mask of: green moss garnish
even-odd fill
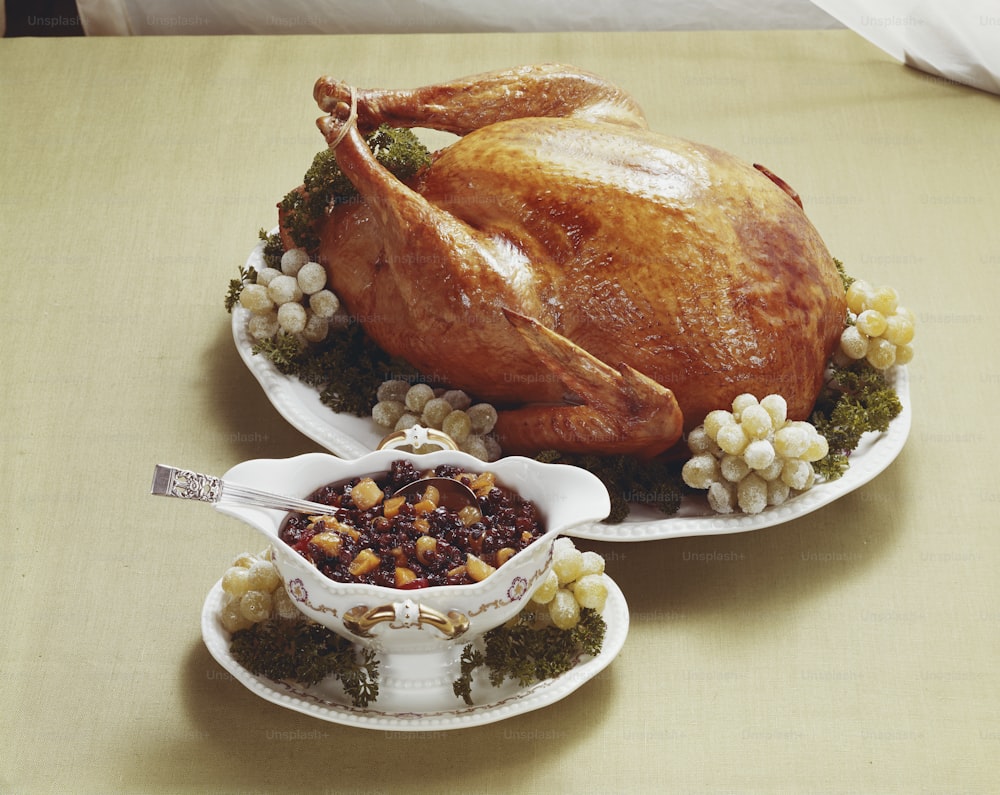
[[[283,374],[298,377],[303,383],[320,389],[320,400],[334,411],[349,413],[359,417],[370,416],[372,407],[377,400],[377,391],[382,382],[391,378],[416,378],[418,372],[409,365],[383,351],[356,322],[332,330],[325,340],[307,348],[293,335],[279,333],[275,338],[254,343],[253,353],[267,356]]]
[[[270,359],[281,372],[287,375],[295,374],[302,361],[308,359],[307,350],[297,337],[280,331],[273,339],[260,340],[254,343],[251,349],[254,354],[263,355]]]
[[[367,136],[366,140],[377,160],[395,176],[403,182],[410,179],[431,162],[430,153],[411,130],[403,128],[393,128],[383,123],[374,133]]]
[[[678,511],[685,488],[681,479],[679,467],[676,463],[664,460],[639,460],[630,456],[618,455],[603,456],[579,454],[566,454],[551,450],[538,453],[535,459],[547,463],[560,463],[573,465],[589,470],[601,480],[608,490],[611,501],[611,512],[604,522],[608,524],[622,523],[630,511],[630,502],[652,507],[667,515],[672,515]]]
[[[472,678],[475,670],[485,664],[485,655],[470,644],[463,649],[460,659],[460,675],[453,683],[454,694],[462,699],[468,706],[473,704],[471,692]]]
[[[848,468],[850,454],[858,445],[863,434],[867,432],[884,432],[901,411],[902,406],[894,389],[888,384],[882,371],[861,360],[844,367],[831,363],[830,376],[816,403],[811,422],[828,441],[829,454],[813,464],[816,473],[829,480],[837,480]]]
[[[295,245],[315,256],[319,246],[319,239],[315,230],[316,222],[324,217],[333,207],[357,199],[357,190],[340,169],[333,150],[328,148],[317,153],[304,176],[302,189],[293,190],[284,197],[279,205],[284,216],[283,227]],[[365,139],[377,160],[400,180],[408,180],[431,161],[430,153],[411,130],[382,125]]]
[[[528,611],[522,612],[513,624],[498,627],[484,634],[484,651],[477,650],[470,644],[463,649],[460,666],[460,676],[453,684],[454,692],[468,704],[472,704],[471,691],[472,676],[477,669],[485,665],[488,670],[490,683],[498,687],[508,678],[516,681],[523,687],[538,681],[555,678],[572,669],[583,655],[596,656],[602,648],[607,625],[597,610],[582,608],[578,625],[566,631],[553,626],[533,629],[534,615]]]
[[[262,256],[266,266],[280,271],[281,259],[284,252],[284,248],[279,234],[268,234],[264,229],[260,229],[258,233],[259,239],[265,241]]]
[[[272,618],[233,633],[229,649],[236,661],[251,673],[275,680],[293,679],[306,685],[312,685],[331,675],[339,679],[355,706],[365,707],[378,697],[378,662],[372,650],[360,651],[360,660],[353,644],[321,625],[302,619]]]

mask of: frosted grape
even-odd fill
[[[719,460],[719,471],[723,478],[730,482],[736,483],[740,481],[749,474],[750,470],[748,463],[743,456],[725,455]]]
[[[769,505],[780,505],[787,501],[791,491],[790,487],[779,478],[767,479],[767,501]]]
[[[478,434],[488,434],[493,430],[498,418],[497,411],[491,404],[483,403],[479,403],[469,407],[466,412],[470,420],[472,432]]]
[[[307,341],[315,343],[321,342],[327,337],[329,329],[329,321],[325,318],[318,316],[311,312],[307,311],[307,319],[305,327],[302,332],[303,336]]]
[[[249,569],[241,566],[232,566],[224,573],[221,583],[222,589],[231,596],[236,597],[242,597],[250,588]]]
[[[717,478],[719,471],[719,464],[716,458],[710,454],[698,454],[686,461],[682,468],[682,479],[689,486],[696,489],[707,489]]]
[[[409,383],[403,380],[386,380],[378,387],[376,395],[378,401],[392,400],[401,402],[405,402],[406,395],[410,387]]]
[[[421,413],[428,401],[434,397],[433,389],[428,384],[415,384],[407,390],[404,402],[405,402],[407,409],[415,413]]]
[[[750,474],[737,485],[737,501],[742,511],[747,514],[756,514],[762,512],[767,505],[768,491],[766,482],[758,474]]]
[[[872,291],[869,295],[866,302],[868,307],[886,316],[891,315],[896,312],[898,304],[898,294],[894,288],[887,286],[882,286]]]
[[[607,585],[602,574],[588,574],[580,577],[573,585],[573,595],[580,607],[592,609],[600,611],[604,608],[608,594]]]
[[[274,303],[269,296],[268,288],[260,284],[246,284],[240,292],[239,299],[240,305],[246,309],[254,313],[262,313],[270,311],[274,307]]]
[[[734,490],[731,484],[724,484],[720,482],[714,482],[709,486],[707,497],[709,504],[713,511],[723,514],[733,513],[734,508]]]
[[[868,297],[872,290],[871,286],[866,282],[862,280],[855,280],[850,286],[847,291],[846,298],[848,307],[853,314],[858,314],[866,308]]]
[[[397,423],[406,411],[406,407],[402,402],[394,400],[384,400],[377,403],[372,410],[372,417],[376,424],[384,428],[395,428]]]
[[[309,257],[307,253],[304,249],[290,249],[282,254],[280,263],[282,272],[287,275],[293,276],[297,275],[300,269],[309,261]]]
[[[582,553],[582,561],[581,576],[599,574],[603,574],[605,570],[605,560],[600,554],[594,551],[588,550]]]
[[[299,287],[304,295],[311,295],[320,291],[325,287],[327,278],[326,272],[321,264],[314,262],[307,262],[301,267],[296,276]]]
[[[691,452],[696,454],[705,453],[710,453],[714,446],[714,442],[708,434],[703,426],[698,426],[689,433],[686,441]]]
[[[256,280],[256,284],[267,287],[275,277],[282,275],[281,271],[277,269],[269,267],[265,267],[257,272]]]
[[[750,441],[740,423],[733,422],[720,428],[717,436],[716,441],[720,448],[725,452],[732,455],[741,455],[749,442]]]
[[[307,313],[305,308],[300,304],[291,302],[280,305],[278,309],[277,316],[278,322],[282,330],[290,334],[297,334],[302,332],[305,328],[307,320]]]
[[[543,605],[548,604],[554,597],[559,588],[559,580],[554,570],[550,569],[543,579],[541,584],[535,592],[532,598],[536,603]]]
[[[713,441],[717,441],[718,433],[722,428],[735,422],[735,418],[731,412],[719,409],[711,411],[706,417],[703,425],[706,432]]]
[[[282,578],[275,565],[272,561],[264,560],[258,560],[247,570],[250,589],[268,592],[272,592],[282,584]]]
[[[829,445],[827,439],[821,434],[817,433],[812,436],[808,447],[801,457],[804,461],[813,462],[818,461],[826,456],[829,451]]]
[[[440,396],[450,403],[453,409],[462,410],[468,409],[471,404],[471,400],[468,394],[461,390],[447,390]]]
[[[886,339],[880,338],[871,341],[866,357],[868,362],[877,369],[883,370],[892,366],[896,360],[896,347]]]
[[[771,464],[767,467],[758,471],[758,474],[766,480],[770,482],[780,478],[781,471],[784,465],[784,459],[776,454]]]
[[[461,444],[470,435],[472,428],[472,424],[467,412],[460,410],[454,410],[445,417],[442,423],[441,430],[449,436],[457,443]]]
[[[806,488],[814,474],[812,467],[809,463],[798,459],[788,459],[784,464],[781,475],[781,480],[791,488],[798,490],[802,490]]]
[[[750,443],[745,450],[743,454],[743,458],[750,469],[757,470],[763,470],[769,467],[775,459],[775,449],[771,442],[764,439],[758,439]]]
[[[844,354],[850,358],[856,360],[864,358],[867,353],[869,344],[869,339],[856,326],[847,326],[842,333],[840,339],[840,347]]]
[[[406,430],[414,426],[419,424],[420,419],[419,416],[408,411],[401,416],[397,421],[394,427],[394,430]]]
[[[751,406],[759,405],[758,399],[753,395],[749,393],[743,393],[735,398],[732,403],[732,409],[734,416],[742,419],[741,414],[743,410]]]
[[[236,598],[231,600],[225,604],[220,612],[220,621],[224,629],[228,632],[233,633],[240,630],[249,628],[254,623],[246,618],[242,613],[240,609],[240,599]]]
[[[438,397],[428,400],[423,409],[421,418],[424,425],[437,429],[441,429],[443,421],[452,411],[452,406],[443,398]]]
[[[272,600],[271,593],[257,590],[249,590],[240,598],[240,611],[244,618],[252,622],[257,623],[269,619],[271,612]]]
[[[885,316],[880,312],[868,308],[857,316],[855,324],[857,329],[862,333],[869,337],[879,337],[884,333],[887,327],[887,321]]]
[[[275,304],[280,305],[301,301],[302,293],[295,278],[288,275],[282,275],[273,279],[270,283],[267,288],[268,295]]]
[[[248,568],[254,564],[257,560],[257,556],[247,552],[243,552],[236,556],[230,565],[236,567]]]
[[[774,448],[777,454],[786,459],[796,459],[808,449],[811,438],[809,433],[803,428],[792,425],[787,425],[775,433],[774,442]]]
[[[580,612],[580,607],[573,593],[565,589],[559,589],[548,606],[553,624],[560,629],[571,629],[579,622]]]
[[[276,335],[279,329],[279,324],[277,312],[272,310],[266,313],[252,315],[249,319],[247,327],[248,331],[253,338],[257,340],[271,339]]]
[[[460,450],[469,454],[482,461],[488,461],[490,454],[483,437],[475,435],[469,435],[458,445]]]
[[[583,553],[572,544],[553,547],[553,562],[552,566],[559,580],[560,586],[578,579],[583,569]]]
[[[310,295],[309,300],[309,308],[318,316],[330,320],[335,316],[340,306],[339,298],[332,292],[326,289],[322,289]]]
[[[883,336],[888,341],[897,346],[909,344],[913,340],[915,331],[913,322],[907,318],[900,315],[893,315],[887,318],[887,325]]]
[[[770,412],[759,404],[752,404],[741,411],[740,420],[742,426],[748,437],[752,440],[765,440],[774,428]]]
[[[489,434],[480,437],[487,452],[486,461],[491,462],[499,460],[502,456],[502,449],[498,440]]]
[[[760,405],[767,411],[771,419],[773,429],[780,428],[786,420],[787,416],[787,402],[781,395],[775,394],[771,394],[766,396],[760,401]]]

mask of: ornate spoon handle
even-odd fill
[[[230,482],[218,477],[164,465],[156,465],[150,494],[213,503],[226,503],[289,511],[313,515],[334,515],[340,510],[332,506],[273,494]]]

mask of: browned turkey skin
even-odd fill
[[[496,430],[506,454],[549,450],[654,456],[668,450],[712,409],[726,407],[738,393],[782,394],[792,419],[807,418],[822,384],[824,368],[844,325],[844,288],[831,256],[790,189],[772,175],[718,149],[650,132],[635,100],[599,77],[562,65],[537,65],[406,91],[357,90],[326,77],[316,82],[315,97],[326,115],[318,123],[362,200],[336,208],[320,227],[320,258],[341,301],[377,343],[433,378],[503,406]],[[381,123],[444,130],[461,135],[409,184],[400,182],[374,159],[362,135]],[[358,121],[343,129],[353,101]]]

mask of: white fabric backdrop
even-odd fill
[[[603,0],[407,0],[185,0],[77,0],[83,26],[88,35],[167,35],[339,33],[381,33],[498,31],[745,29],[819,28],[840,27],[839,23],[808,0]]]
[[[849,27],[905,63],[930,73],[1000,94],[1000,0],[732,0],[456,0],[173,0],[77,0],[82,26],[87,35],[166,35],[543,31],[750,29],[807,29]],[[0,34],[5,29],[4,6],[0,3]]]
[[[813,0],[817,5],[825,9],[850,28],[901,61],[923,71],[994,93],[1000,93],[1000,0],[828,0]]]

